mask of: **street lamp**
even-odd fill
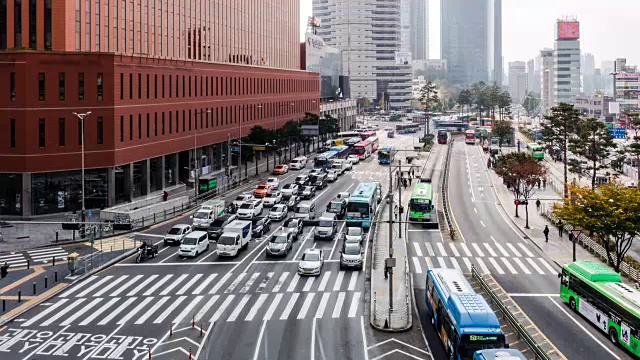
[[[84,145],[84,121],[85,117],[91,114],[91,111],[84,113],[79,113],[73,112],[73,114],[77,116],[80,120],[81,126],[81,183],[81,221],[83,228],[86,219],[85,214],[85,179],[84,170],[85,166]]]
[[[197,197],[199,190],[198,192],[199,184],[199,176],[198,174],[200,169],[198,167],[197,143],[197,116],[199,113],[202,118],[202,114],[206,113],[207,114],[211,113],[211,110],[204,111],[195,111],[194,116],[194,139],[193,137],[194,143],[194,192]]]

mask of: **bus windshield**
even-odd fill
[[[361,217],[368,217],[369,211],[369,206],[367,203],[357,202],[349,202],[348,205],[347,212],[350,213],[359,213]]]
[[[504,335],[500,334],[463,334],[460,340],[459,352],[460,358],[472,358],[474,353],[479,350],[488,349],[504,348]]]
[[[420,212],[430,212],[431,210],[431,200],[411,199],[409,204],[410,208],[411,211]]]

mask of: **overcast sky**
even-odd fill
[[[556,19],[567,16],[577,17],[581,24],[581,52],[594,54],[597,68],[602,60],[612,60],[618,57],[626,57],[629,65],[640,65],[640,42],[634,38],[640,34],[639,28],[640,0],[503,0],[503,54],[506,62],[518,60],[525,61],[534,57],[545,47],[553,48],[554,36],[554,27]],[[440,53],[440,37],[439,14],[440,0],[430,0],[430,35],[430,58],[438,58]],[[301,38],[303,38],[307,17],[311,15],[311,0],[301,0]]]

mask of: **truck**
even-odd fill
[[[241,248],[242,249],[247,249],[252,236],[252,221],[234,220],[225,227],[223,233],[219,238],[217,242],[216,249],[219,256],[237,256]]]

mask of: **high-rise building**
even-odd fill
[[[427,0],[400,0],[401,12],[401,25],[402,29],[401,38],[401,50],[404,52],[410,52],[412,56],[412,60],[424,60],[428,59],[428,33]]]
[[[387,108],[407,108],[411,99],[411,81],[412,77],[411,58],[407,52],[402,52],[401,3],[397,0],[383,0],[372,2],[361,2],[337,0],[313,0],[312,6],[313,14],[321,23],[316,33],[329,45],[341,49],[343,53],[344,69],[350,78],[351,97],[366,97]]]
[[[67,0],[23,1],[21,7],[11,5],[11,14],[0,25],[0,34],[6,34],[6,42],[0,40],[0,50],[27,49],[31,51],[0,51],[0,95],[0,105],[3,115],[0,119],[0,210],[3,216],[11,215],[27,217],[80,210],[83,190],[87,209],[102,208],[149,199],[160,199],[163,191],[175,193],[195,185],[194,176],[208,176],[207,190],[226,184],[225,167],[241,163],[237,155],[229,153],[228,141],[247,134],[254,125],[274,128],[304,117],[305,112],[319,113],[319,74],[300,70],[299,21],[299,0],[264,0],[256,2],[249,8],[234,0],[173,2],[145,2],[144,13],[139,3],[110,0],[96,2]],[[247,175],[234,167],[227,169],[237,178]],[[81,119],[73,113],[88,114]],[[82,188],[82,168],[86,169]]]
[[[527,77],[527,92],[535,92],[533,88],[534,88],[535,80],[535,63],[534,59],[530,59],[527,63],[527,67],[526,71]]]
[[[602,60],[601,63],[601,74],[602,84],[605,94],[613,95],[613,79],[612,74],[615,68],[615,61],[611,60]]]
[[[449,79],[451,83],[466,85],[479,81],[494,81],[498,84],[502,84],[502,47],[501,0],[448,0],[441,3],[441,50],[442,58],[447,61]]]
[[[551,49],[545,49],[540,52],[541,62],[541,77],[540,81],[541,85],[541,109],[543,114],[548,114],[550,109],[554,103],[554,78],[555,80],[554,71],[554,51]]]
[[[589,96],[594,94],[595,88],[594,90],[595,63],[594,54],[586,53],[581,56],[582,88],[582,93]]]
[[[578,21],[574,19],[561,19],[556,22],[555,56],[554,65],[554,104],[562,103],[571,103],[573,98],[580,93],[580,43],[579,39],[580,33],[580,26]]]
[[[527,71],[527,64],[521,61],[509,62],[509,90],[513,103],[520,104],[526,95],[527,91],[527,80],[528,76]]]

